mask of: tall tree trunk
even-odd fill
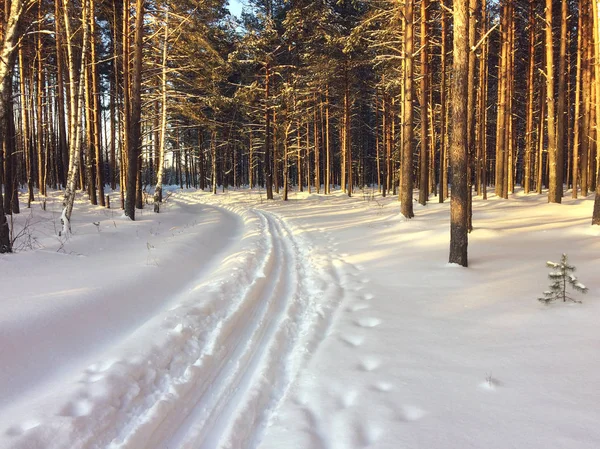
[[[552,6],[552,0],[546,0],[545,15],[545,42],[546,64],[546,92],[547,114],[548,149],[549,175],[549,182],[548,201],[552,203],[561,203],[562,193],[559,187],[559,181],[562,186],[562,179],[559,175],[559,171],[558,164],[559,160],[556,131],[556,121],[554,91],[554,77],[553,48],[553,42],[552,25],[553,21]]]
[[[429,139],[428,130],[429,120],[428,113],[429,87],[428,83],[429,79],[429,55],[428,42],[430,38],[428,28],[428,24],[429,16],[428,12],[429,0],[421,0],[421,46],[420,65],[421,63],[420,100],[421,132],[420,159],[419,166],[420,175],[419,182],[419,203],[426,206],[429,195]]]
[[[87,57],[88,41],[88,22],[86,18],[88,5],[86,0],[82,0],[82,15],[83,41],[78,83],[76,81],[75,60],[74,60],[71,28],[69,14],[69,0],[63,0],[63,9],[66,35],[67,39],[68,63],[69,67],[70,127],[70,139],[69,146],[70,152],[67,184],[63,201],[63,209],[61,217],[62,229],[62,234],[67,234],[71,232],[70,221],[74,202],[77,180],[77,176],[79,172],[81,151],[81,138],[82,120],[80,120],[80,115],[83,103],[83,95],[85,63]]]
[[[325,129],[326,131],[325,136],[326,142],[325,146],[326,154],[326,171],[325,175],[326,189],[326,194],[331,194],[331,159],[330,136],[330,116],[329,93],[329,84],[326,87],[326,95],[325,118]]]
[[[571,165],[572,177],[572,198],[576,199],[578,195],[579,173],[579,153],[580,143],[582,138],[581,113],[582,62],[583,28],[582,0],[578,2],[579,9],[578,26],[577,28],[578,32],[575,82],[574,116],[573,121],[573,134],[572,157]]]
[[[271,139],[271,112],[272,114],[270,103],[271,102],[270,95],[270,82],[271,70],[270,63],[267,63],[265,67],[265,147],[264,162],[265,184],[267,196],[267,199],[273,199],[273,178],[271,158],[271,148],[272,144]]]
[[[104,191],[104,167],[102,153],[101,137],[102,133],[101,116],[99,75],[98,66],[98,59],[96,53],[96,29],[95,6],[95,0],[90,0],[90,44],[91,72],[91,86],[92,90],[91,94],[92,102],[92,122],[90,125],[93,129],[93,133],[95,153],[95,160],[96,188],[98,197],[98,201],[101,206],[105,206]]]
[[[596,124],[600,119],[600,22],[599,14],[600,10],[600,0],[593,0],[593,35],[595,70],[595,82],[594,84],[596,96]],[[596,168],[596,192],[592,220],[593,225],[600,225],[600,146],[596,143],[597,147]],[[599,134],[597,125],[596,130],[596,139],[598,139]]]
[[[143,24],[145,4],[145,0],[136,0],[136,16],[134,30],[134,44],[133,63],[131,75],[131,92],[130,96],[131,108],[130,112],[131,116],[129,133],[128,137],[127,160],[128,165],[127,170],[127,188],[125,204],[125,213],[131,220],[135,220],[135,214],[136,202],[139,203],[141,180],[137,180],[140,173],[141,146],[142,142],[141,129],[141,89],[143,45]],[[124,65],[128,62],[124,60]]]
[[[347,195],[351,198],[353,191],[353,172],[352,168],[353,164],[352,160],[351,117],[350,87],[348,63],[346,60],[344,75],[345,75],[344,94],[344,136],[345,149],[344,153],[346,157],[347,185]]]
[[[467,162],[467,112],[466,108],[468,97],[468,58],[469,54],[468,39],[468,0],[454,0],[453,70],[451,103],[453,132],[451,136],[450,151],[452,170],[451,221],[449,262],[458,264],[464,267],[468,266],[467,250],[468,246],[468,221]]]
[[[166,3],[164,6],[164,32],[161,67],[161,111],[158,144],[158,153],[156,156],[158,160],[156,176],[156,182],[153,200],[154,200],[154,212],[159,214],[162,200],[162,180],[163,176],[165,148],[167,121],[167,68],[168,45],[169,31],[169,7]]]
[[[509,7],[507,3],[502,6],[501,19],[501,49],[500,60],[498,68],[498,103],[497,112],[496,145],[495,190],[497,196],[504,198],[506,194],[503,189],[505,184],[504,177],[505,172],[504,170],[507,150],[506,133],[507,120],[508,120],[506,111],[507,107],[507,87],[508,49],[508,35]]]
[[[22,110],[22,134],[23,150],[25,158],[25,163],[26,167],[25,172],[28,189],[28,206],[29,208],[34,200],[33,183],[33,165],[31,159],[31,145],[29,105],[26,83],[25,66],[23,55],[23,47],[21,44],[18,49],[20,88],[20,95]],[[63,126],[64,128],[64,117],[62,117]]]
[[[448,23],[446,8],[444,4],[445,0],[441,0],[442,7],[441,28],[441,71],[440,94],[440,151],[439,174],[439,202],[443,203],[448,195],[448,183],[447,158],[447,125],[446,121],[448,108],[447,103],[447,73],[448,33]]]
[[[566,145],[567,109],[566,107],[567,101],[567,79],[568,75],[567,70],[567,25],[568,7],[567,0],[561,0],[561,19],[560,38],[559,59],[558,82],[558,96],[556,121],[557,130],[556,137],[557,141],[556,158],[556,197],[561,199],[563,195],[564,173],[564,156]]]
[[[531,192],[531,184],[532,172],[531,168],[535,142],[533,137],[534,129],[533,119],[534,111],[534,99],[535,49],[535,0],[529,0],[529,11],[528,24],[529,28],[528,43],[529,41],[528,54],[527,85],[526,116],[525,143],[524,178],[524,193],[527,194]]]
[[[414,217],[413,206],[413,99],[413,81],[414,37],[413,33],[414,29],[413,16],[414,0],[406,0],[405,5],[404,17],[405,23],[405,70],[403,84],[403,92],[404,102],[403,106],[402,141],[402,161],[401,166],[402,173],[400,193],[401,207],[401,214],[408,219]]]
[[[472,205],[473,185],[472,185],[476,152],[475,151],[475,137],[476,111],[475,102],[476,98],[475,94],[476,60],[476,55],[474,50],[476,43],[477,19],[477,0],[469,0],[469,6],[468,17],[469,21],[468,30],[469,45],[468,68],[468,87],[467,92],[468,96],[467,103],[467,131],[468,153],[468,171],[467,175],[468,193],[468,226],[469,232],[473,229],[472,222]]]
[[[67,169],[69,165],[69,150],[67,142],[67,136],[65,120],[64,74],[63,73],[64,68],[63,53],[62,31],[60,27],[61,16],[60,11],[60,2],[56,0],[54,12],[55,16],[55,39],[56,45],[57,87],[58,94],[57,96],[58,130],[59,134],[58,139],[59,152],[61,160],[61,184],[66,187]]]

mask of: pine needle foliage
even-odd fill
[[[557,263],[549,261],[546,264],[552,271],[547,275],[552,282],[549,287],[549,290],[544,292],[543,297],[539,297],[538,300],[547,304],[553,301],[562,299],[563,302],[570,301],[580,303],[582,302],[577,300],[567,294],[567,286],[569,286],[574,290],[583,294],[587,293],[588,288],[584,285],[572,274],[576,268],[568,263],[568,258],[566,254],[562,254],[561,261]]]

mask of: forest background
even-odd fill
[[[473,195],[487,196],[489,186],[505,199],[520,185],[525,193],[548,194],[548,202],[559,203],[566,193],[574,197],[596,194],[592,223],[600,224],[598,121],[600,117],[600,57],[599,6],[597,0],[468,0],[468,14],[461,30],[469,44],[464,53],[467,85],[464,93],[451,90],[458,73],[453,41],[459,32],[453,1],[407,0],[249,0],[239,18],[230,14],[226,0],[5,0],[2,15],[2,57],[0,63],[0,174],[3,194],[0,203],[0,251],[11,251],[11,234],[7,217],[38,201],[44,206],[48,189],[64,189],[63,232],[69,232],[75,192],[84,190],[92,204],[122,208],[132,220],[136,210],[151,202],[159,213],[164,183],[211,190],[261,186],[270,200],[276,192],[285,200],[291,188],[328,194],[335,185],[351,196],[357,189],[375,188],[383,195],[398,195],[404,217],[413,217],[413,200],[425,205],[433,197],[442,202],[449,198],[452,171],[451,142],[463,122],[467,126],[462,144],[465,154],[466,210]],[[449,105],[460,96],[465,111],[459,116]],[[19,204],[19,191],[28,191],[26,204]],[[468,213],[466,227],[473,227]]]

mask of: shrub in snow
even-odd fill
[[[570,297],[567,293],[567,285],[570,285],[572,289],[585,294],[588,290],[586,286],[579,282],[577,278],[572,274],[575,270],[575,267],[569,264],[567,259],[567,255],[563,254],[559,263],[549,261],[546,263],[548,267],[552,269],[548,276],[552,282],[549,286],[550,290],[543,292],[544,296],[537,299],[547,304],[552,301],[562,299],[564,303],[568,300],[575,302],[582,302]]]

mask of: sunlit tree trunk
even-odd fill
[[[548,142],[549,182],[548,201],[552,203],[560,203],[562,195],[559,186],[559,182],[562,186],[562,179],[559,175],[559,169],[558,164],[559,160],[556,131],[556,120],[554,90],[554,77],[555,73],[553,59],[553,40],[552,25],[553,21],[552,12],[552,0],[546,0],[545,15],[545,24],[546,80],[547,125]]]
[[[429,97],[429,53],[428,42],[430,38],[428,28],[428,24],[429,16],[428,12],[429,0],[421,0],[421,35],[420,62],[421,66],[420,97],[421,133],[420,158],[419,167],[420,174],[419,183],[419,204],[426,205],[429,195],[429,137],[428,133],[429,129],[428,103]]]
[[[104,176],[103,172],[104,168],[101,141],[102,128],[101,121],[100,92],[100,87],[98,65],[99,61],[96,52],[96,29],[95,6],[95,0],[90,0],[90,39],[91,79],[91,97],[92,101],[91,108],[91,115],[92,121],[89,126],[93,129],[93,141],[95,152],[95,177],[98,201],[101,206],[105,206],[104,191]]]
[[[413,81],[414,35],[413,13],[414,7],[414,0],[407,0],[405,3],[404,18],[405,22],[405,70],[403,84],[403,93],[404,101],[403,106],[402,141],[401,184],[400,188],[401,214],[408,219],[414,217],[413,206],[413,91],[414,93]]]
[[[168,49],[169,27],[169,6],[164,4],[164,29],[161,68],[161,111],[159,132],[158,141],[158,151],[156,156],[158,161],[156,175],[156,182],[153,200],[154,202],[154,212],[159,213],[162,200],[162,181],[163,177],[166,134],[167,122],[167,63]]]
[[[600,12],[600,1],[596,0],[593,0],[593,37],[594,53],[595,81],[594,85],[596,94],[596,124],[600,119],[600,22],[599,14]],[[596,173],[596,192],[592,220],[592,225],[600,225],[600,145],[597,144]],[[596,131],[596,136],[600,135],[597,129]]]
[[[582,31],[583,25],[582,4],[584,0],[580,0],[578,3],[579,8],[577,49],[576,64],[575,87],[574,113],[573,126],[573,139],[571,167],[572,175],[572,198],[576,199],[578,195],[579,173],[579,153],[580,143],[582,139],[581,112],[582,63],[582,55],[583,35]]]
[[[125,213],[131,220],[135,220],[135,215],[136,201],[138,207],[141,196],[141,183],[138,179],[140,169],[141,149],[142,140],[141,131],[141,94],[143,35],[144,31],[143,27],[145,4],[145,0],[136,0],[136,15],[134,29],[133,61],[131,75],[131,88],[130,99],[131,107],[130,111],[131,117],[129,125],[127,156],[127,189],[125,203]],[[123,65],[127,64],[126,60]]]
[[[447,130],[447,112],[448,108],[447,101],[447,79],[448,27],[448,23],[446,8],[444,4],[445,0],[441,0],[442,9],[441,16],[441,61],[440,104],[440,151],[439,174],[439,202],[443,203],[448,196],[448,181],[447,158],[447,141],[448,137]]]
[[[83,95],[85,64],[88,48],[88,36],[89,30],[87,18],[88,1],[82,0],[82,22],[83,34],[81,56],[81,64],[79,70],[79,80],[76,81],[75,59],[72,39],[71,24],[69,16],[69,0],[63,0],[63,9],[65,30],[66,34],[69,72],[70,131],[69,148],[70,153],[68,174],[61,218],[62,228],[62,235],[71,232],[70,222],[75,196],[77,179],[80,169],[82,120],[80,119],[83,103]]]
[[[450,247],[449,262],[458,264],[464,267],[468,266],[467,250],[468,244],[468,197],[467,166],[468,152],[467,147],[468,137],[467,133],[468,67],[469,47],[468,24],[468,0],[454,0],[454,6],[453,21],[454,25],[453,48],[453,66],[451,108],[453,130],[450,143],[450,156],[452,171],[451,215]]]
[[[524,179],[524,193],[528,194],[531,190],[532,166],[532,159],[535,149],[533,116],[534,114],[534,96],[535,52],[535,0],[529,0],[529,11],[528,24],[529,28],[528,35],[528,58],[527,83],[526,117],[525,140]]]

